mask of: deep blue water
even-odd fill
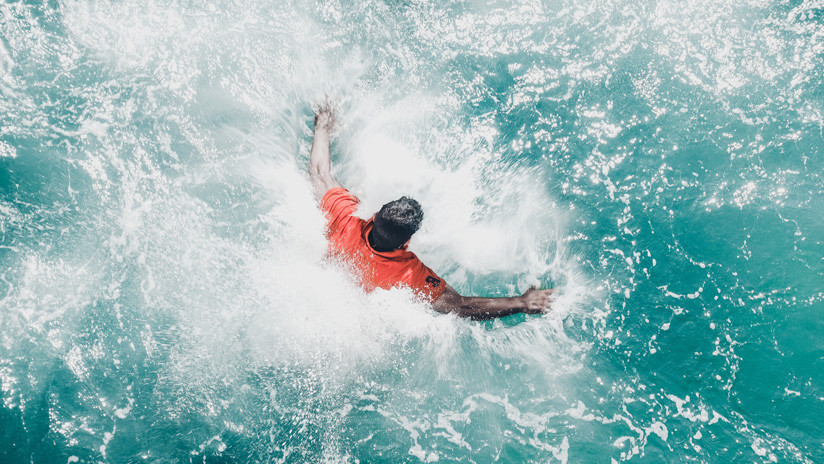
[[[814,1],[355,2],[5,1],[0,12],[0,463],[335,462],[824,463],[824,6]],[[364,217],[404,193],[423,204],[426,222],[409,247],[460,292],[512,296],[536,283],[557,288],[558,298],[550,315],[479,323],[436,314],[401,290],[363,294],[344,269],[326,260],[323,224],[306,177],[313,104],[334,102],[340,125],[332,148],[336,177],[362,199]]]

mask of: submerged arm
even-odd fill
[[[331,132],[334,121],[331,111],[327,109],[321,109],[315,116],[315,132],[310,156],[309,169],[310,181],[313,187],[315,195],[318,200],[322,199],[325,193],[330,189],[342,186],[331,175],[330,143],[331,139]]]
[[[443,313],[454,313],[459,316],[479,320],[497,318],[519,313],[532,314],[538,314],[547,312],[551,306],[550,296],[554,293],[552,289],[542,290],[531,288],[521,296],[497,298],[462,296],[455,290],[447,284],[446,290],[433,304],[434,309]]]

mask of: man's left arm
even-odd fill
[[[479,320],[503,317],[518,313],[531,314],[542,314],[548,312],[551,306],[553,290],[549,289],[541,290],[533,287],[526,291],[523,295],[514,297],[485,297],[463,296],[446,283],[446,288],[438,299],[433,302],[433,308],[437,311],[444,313],[453,313],[459,316]]]
[[[310,156],[309,169],[310,180],[317,200],[320,201],[323,197],[331,188],[342,187],[331,175],[331,166],[330,151],[331,133],[334,123],[334,118],[330,110],[325,108],[318,111],[315,116],[314,125],[314,137]]]

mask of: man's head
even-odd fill
[[[407,242],[418,229],[423,218],[423,214],[420,204],[415,200],[404,196],[397,200],[385,204],[374,217],[374,224],[370,238],[371,245],[378,251],[389,251],[397,249]]]

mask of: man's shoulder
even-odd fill
[[[333,187],[328,190],[323,196],[321,200],[321,206],[328,206],[332,203],[337,202],[342,200],[357,203],[359,203],[359,199],[347,189],[343,187]]]
[[[404,283],[421,295],[425,296],[428,300],[433,301],[437,299],[442,294],[446,287],[442,278],[437,275],[432,269],[427,266],[412,252],[408,252],[408,260],[405,266],[404,279]]]
[[[342,187],[335,187],[327,191],[324,195],[320,204],[320,208],[327,218],[330,230],[339,228],[342,224],[351,220],[353,214],[357,209],[359,205],[359,200],[346,189]]]
[[[339,233],[345,233],[350,236],[351,234],[350,241],[359,242],[363,241],[362,234],[366,221],[352,214],[349,214],[340,218],[336,222]]]

